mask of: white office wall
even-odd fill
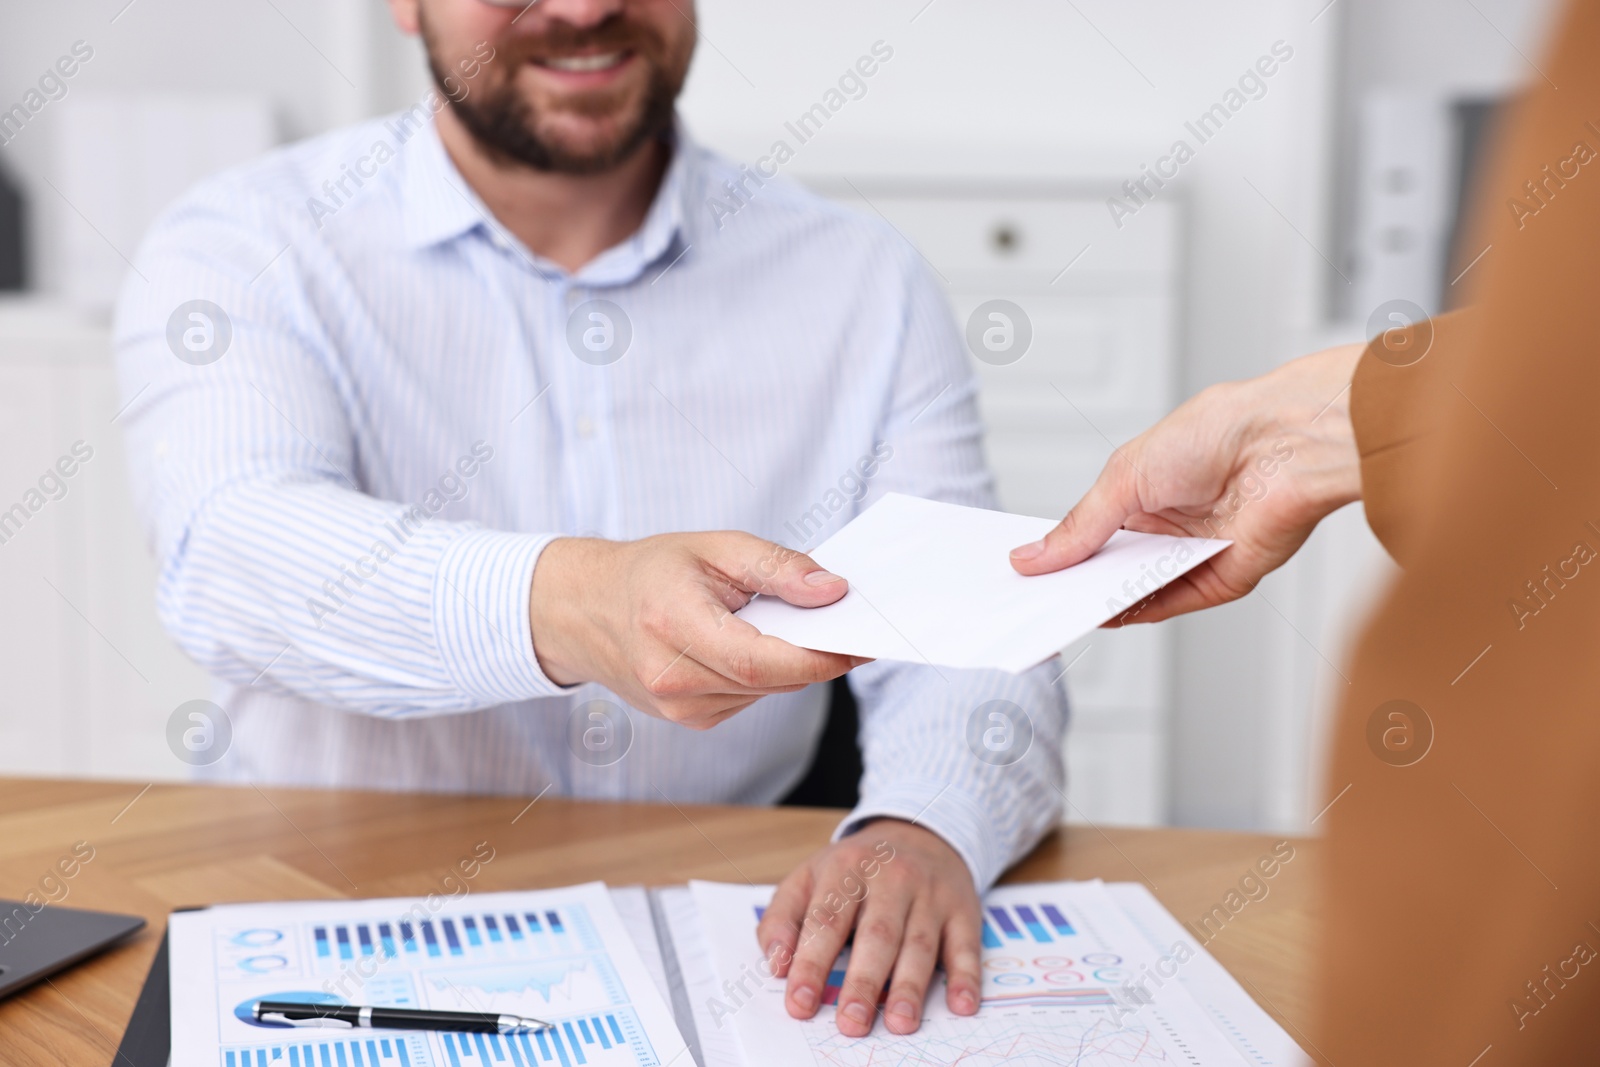
[[[64,100],[49,102],[0,153],[0,164],[22,178],[34,209],[31,245],[38,285],[50,292],[60,287],[61,263],[55,235],[63,224],[80,222],[49,184],[50,137],[61,103],[79,94],[122,95],[139,92],[197,92],[207,95],[263,95],[271,97],[282,136],[293,139],[369,114],[386,85],[375,71],[381,59],[375,27],[383,5],[367,0],[282,0],[220,3],[207,0],[80,0],[73,3],[8,4],[0,31],[0,111],[13,106],[74,43],[82,40],[94,53],[69,80]]]

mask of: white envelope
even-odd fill
[[[954,668],[993,668],[1017,673],[1033,667],[1151,593],[1223,550],[1231,541],[1118,531],[1096,555],[1073,567],[1047,575],[1024,577],[1011,569],[1009,550],[1044,536],[1056,522],[889,493],[809,554],[817,563],[850,581],[850,590],[839,602],[820,608],[799,608],[771,596],[758,596],[737,614],[763,633],[815,650]]]

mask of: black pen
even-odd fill
[[[515,1033],[534,1033],[555,1028],[553,1023],[521,1016],[486,1013],[358,1006],[338,1004],[317,1004],[263,1000],[254,1003],[253,1016],[257,1022],[279,1023],[302,1027],[332,1026],[337,1027],[506,1034]]]

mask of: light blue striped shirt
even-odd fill
[[[608,766],[581,746],[588,700],[619,700],[595,684],[564,690],[544,676],[533,653],[527,605],[533,567],[550,539],[569,534],[627,540],[670,531],[740,529],[801,549],[815,546],[887,490],[992,507],[992,482],[982,459],[974,377],[946,304],[915,251],[891,230],[782,181],[747,182],[740,211],[725,209],[741,171],[682,136],[643,227],[573,275],[533,255],[500,227],[452,164],[432,125],[389,119],[323,135],[201,184],[161,217],[143,245],[117,311],[116,341],[135,494],[159,559],[159,614],[176,641],[217,678],[234,736],[212,776],[286,784],[708,803],[773,803],[802,777],[822,729],[826,686],[764,699],[715,729],[698,733],[630,710],[631,748]],[[1052,664],[1020,677],[876,662],[854,672],[866,766],[862,802],[840,831],[871,815],[916,819],[952,842],[984,887],[1059,820],[1066,707]],[[1034,734],[1025,756],[1005,767],[978,759],[968,734],[977,707],[1000,698],[1026,709]],[[592,318],[594,299],[622,310]]]

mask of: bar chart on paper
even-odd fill
[[[420,901],[394,900],[229,906],[172,916],[173,1016],[187,1021],[175,1029],[173,1067],[663,1067],[682,1051],[681,1036],[602,885],[561,890],[471,895],[426,906]],[[372,1031],[374,1036],[318,1033],[255,1021],[252,1007],[259,999],[445,1009],[530,1016],[555,1023],[552,1029],[524,1036]],[[193,1020],[215,1018],[215,1026],[203,1034]]]
[[[948,1009],[941,977],[929,989],[922,1026],[913,1035],[889,1035],[881,1025],[864,1038],[843,1037],[834,1018],[849,968],[849,949],[836,961],[824,990],[822,1010],[810,1020],[790,1019],[784,1006],[782,981],[765,981],[730,1013],[750,1063],[770,1067],[1124,1067],[1131,1064],[1206,1067],[1239,1063],[1227,1041],[1177,982],[1151,983],[1160,956],[1098,883],[1058,883],[1045,886],[1008,886],[992,890],[984,901],[981,1006],[976,1016],[959,1016]],[[717,970],[724,977],[749,974],[756,949],[755,925],[771,893],[769,888],[694,882],[692,888]]]
[[[575,920],[563,917],[561,909],[540,911],[470,913],[433,919],[397,918],[367,922],[316,924],[311,929],[315,965],[319,973],[337,972],[343,963],[360,957],[401,956],[481,960],[563,955],[595,949],[595,935],[581,915]],[[244,936],[257,945],[281,944],[289,937],[283,930],[249,929],[233,936],[235,941]],[[247,959],[253,973],[264,973],[265,964],[274,960],[288,961],[280,953]]]

